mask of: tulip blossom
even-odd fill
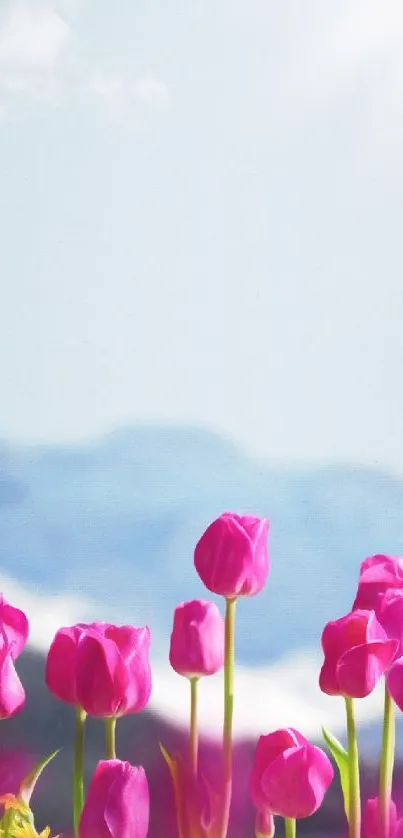
[[[46,669],[46,682],[49,689],[60,699],[76,706],[80,706],[90,715],[105,717],[123,715],[141,710],[148,702],[151,691],[151,672],[149,660],[150,633],[148,628],[137,628],[130,626],[119,627],[103,623],[79,624],[58,631],[48,653]]]
[[[369,695],[394,658],[397,648],[397,641],[389,638],[377,619],[373,611],[356,610],[341,618],[326,625],[322,635],[322,646],[325,658],[320,674],[320,689],[330,695],[336,695],[353,698],[360,698]]]
[[[8,603],[4,596],[1,593],[0,598],[0,645],[5,643],[9,645],[10,651],[13,659],[16,660],[24,648],[27,641],[29,630],[29,625],[28,620],[24,612]]]
[[[195,568],[203,583],[211,591],[232,600],[241,596],[251,596],[260,592],[264,586],[269,570],[269,563],[267,543],[269,524],[268,520],[249,516],[241,516],[231,513],[224,513],[209,526],[200,539],[195,548],[194,559]]]
[[[389,589],[386,593],[379,598],[377,616],[378,620],[390,639],[395,639],[398,643],[398,647],[396,653],[396,658],[403,654],[403,590],[393,589]]]
[[[291,728],[278,730],[259,739],[254,758],[250,780],[250,791],[254,805],[261,811],[268,811],[275,815],[279,815],[287,819],[295,819],[309,817],[321,806],[324,796],[333,779],[333,769],[329,759],[321,749],[311,744],[303,735]]]
[[[147,778],[143,767],[133,767],[130,763],[114,759],[99,761],[95,773],[89,787],[79,824],[79,838],[146,838],[149,824],[149,794]]]
[[[357,594],[353,605],[353,609],[375,610],[377,616],[382,597],[390,589],[403,590],[403,558],[390,556],[382,554],[378,554],[367,558],[361,563]]]
[[[103,635],[107,627],[107,623],[93,623],[89,624],[79,623],[70,627],[64,627],[58,630],[51,645],[47,656],[45,678],[48,689],[60,700],[75,706],[79,704],[76,687],[77,665],[78,645],[80,640],[86,633]]]
[[[25,692],[14,666],[14,659],[15,647],[11,644],[4,643],[0,651],[0,719],[8,718],[19,712],[22,708],[25,702]]]
[[[379,805],[379,798],[368,799],[364,811],[362,827],[363,838],[383,838],[381,827]],[[389,813],[389,824],[390,838],[395,838],[397,823],[397,817],[396,806],[394,802],[390,800]]]
[[[171,636],[169,657],[170,663],[174,670],[185,677],[191,678],[214,674],[222,668],[224,663],[224,621],[216,604],[205,600],[195,600],[181,604],[175,609],[173,628]]]
[[[151,692],[151,671],[149,658],[150,632],[147,627],[137,628],[130,626],[119,627],[108,625],[103,633],[85,633],[79,640],[77,652],[76,687],[78,703],[89,715],[101,717],[117,717],[140,711],[147,705]]]

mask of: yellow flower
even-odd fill
[[[33,826],[26,821],[18,826],[13,826],[9,831],[10,838],[49,838],[50,834],[50,828],[46,827],[39,835]]]
[[[30,811],[29,807],[24,803],[24,801],[12,794],[6,793],[0,797],[0,805],[4,805],[5,810],[6,812],[11,809],[15,810],[19,812],[23,815],[29,815]]]

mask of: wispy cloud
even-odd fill
[[[151,74],[144,74],[134,81],[120,74],[107,74],[98,72],[93,74],[88,87],[89,94],[93,96],[115,116],[121,116],[141,105],[158,110],[165,110],[170,105],[170,94],[167,84],[159,78]]]
[[[101,103],[108,112],[121,115],[141,106],[164,109],[169,101],[169,92],[166,83],[151,73],[141,75],[135,80],[128,74],[109,72],[97,68],[78,47],[71,23],[55,8],[38,6],[34,0],[12,0],[0,16],[0,119],[9,118],[15,106],[29,100],[50,101],[65,97],[80,99],[84,90],[94,102]]]
[[[54,71],[55,63],[67,41],[70,34],[70,29],[67,23],[52,9],[37,9],[24,5],[19,5],[10,9],[9,14],[4,17],[0,31],[0,68],[4,71],[17,74],[28,74],[29,72],[50,73]]]

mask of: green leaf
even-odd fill
[[[162,754],[169,769],[173,783],[175,804],[177,819],[178,832],[179,838],[184,838],[184,825],[183,800],[181,784],[180,769],[180,761],[179,757],[172,758],[160,742],[159,746]]]
[[[339,771],[341,785],[344,803],[344,807],[347,820],[349,820],[349,765],[348,752],[331,732],[322,727],[322,731],[325,742],[335,761]]]
[[[43,770],[59,752],[58,749],[51,754],[40,761],[24,779],[21,784],[19,792],[19,798],[27,805],[29,805],[31,797],[37,782]]]

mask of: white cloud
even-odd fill
[[[56,61],[70,34],[69,26],[60,16],[50,9],[32,9],[25,5],[21,5],[12,10],[0,29],[0,68],[17,73],[30,71],[44,73],[52,72]]]
[[[234,714],[234,735],[238,738],[255,738],[279,727],[292,726],[298,729],[306,736],[315,739],[321,737],[321,724],[340,737],[345,730],[345,716],[344,703],[341,699],[331,698],[320,692],[318,682],[321,660],[309,650],[286,658],[273,665],[259,668],[236,667]],[[175,673],[168,665],[162,664],[153,667],[153,689],[151,705],[159,716],[178,725],[188,724],[189,702],[189,691],[187,682]],[[220,736],[222,728],[222,706],[223,682],[222,674],[202,679],[200,685],[199,708],[200,727],[205,735]],[[356,712],[357,722],[361,724],[378,720],[382,714],[382,689],[378,688],[365,700],[357,702]]]
[[[26,98],[38,100],[52,100],[57,92],[58,84],[56,73],[56,63],[70,36],[70,27],[53,9],[42,9],[24,4],[19,4],[10,8],[0,21],[0,90],[3,94],[0,111],[0,119],[3,111],[10,115],[16,102],[25,102]]]
[[[107,74],[98,72],[93,75],[88,88],[89,92],[101,101],[109,110],[115,114],[123,115],[141,104],[158,110],[167,108],[170,100],[169,89],[165,82],[151,74],[145,74],[134,82],[126,76],[115,74]]]
[[[134,91],[137,98],[141,101],[149,105],[159,108],[165,108],[169,103],[169,89],[165,82],[153,75],[147,74],[140,78],[136,83],[134,87]]]

